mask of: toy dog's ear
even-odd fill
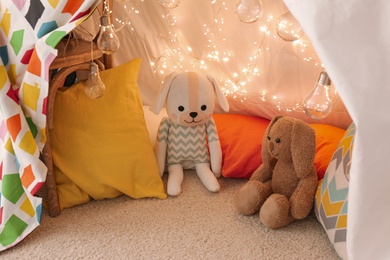
[[[229,104],[225,96],[219,86],[215,79],[208,75],[207,74],[207,79],[212,83],[217,96],[218,101],[222,109],[226,112],[230,111],[229,110]]]
[[[163,87],[157,95],[155,99],[149,109],[151,111],[157,115],[159,114],[165,102],[170,88],[173,80],[178,74],[177,72],[173,72],[167,76],[166,77],[164,80]]]
[[[262,152],[262,158],[263,164],[268,164],[270,163],[272,158],[271,158],[268,147],[269,147],[269,141],[268,139],[269,133],[272,127],[277,121],[283,117],[285,116],[281,115],[277,115],[271,120],[265,132],[263,139],[262,145],[262,149],[261,154]]]
[[[291,140],[291,154],[295,171],[296,171],[298,178],[303,178],[307,176],[312,170],[314,164],[314,160],[316,151],[316,141],[315,132],[313,128],[308,124],[301,120],[295,119],[292,127]]]

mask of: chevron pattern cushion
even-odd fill
[[[338,145],[329,164],[324,177],[319,183],[316,195],[315,207],[314,208],[317,218],[324,228],[330,240],[334,246],[336,251],[342,259],[347,259],[346,245],[347,225],[348,202],[349,174],[350,164],[351,160],[356,126],[352,123],[345,133]]]
[[[103,71],[99,74],[106,87],[104,95],[98,99],[91,99],[86,96],[84,90],[84,81],[80,81],[71,87],[57,93],[54,109],[54,128],[50,132],[56,179],[61,209],[87,202],[91,199],[97,200],[116,197],[124,193],[133,198],[156,197],[161,199],[166,198],[163,183],[159,175],[157,163],[149,137],[144,117],[141,99],[137,83],[141,60],[135,59],[112,69]]]

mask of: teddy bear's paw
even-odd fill
[[[292,217],[289,213],[289,202],[287,198],[283,195],[279,194],[272,194],[264,203],[260,210],[259,215],[261,220],[264,225],[270,228],[280,228],[287,225],[293,221]]]
[[[263,204],[267,197],[271,194],[271,190],[268,186],[263,183],[256,181],[249,181],[235,194],[234,201],[235,206],[241,214],[246,215],[251,215],[259,211],[260,208]]]

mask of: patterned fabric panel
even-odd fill
[[[206,126],[205,124],[193,127],[189,127],[171,123],[168,117],[162,120],[159,130],[158,135],[158,141],[168,141],[167,154],[167,165],[179,164],[184,161],[189,160],[193,161],[197,163],[202,163],[209,162],[209,157],[207,148],[206,137]]]
[[[338,145],[329,164],[324,177],[319,183],[316,195],[316,199],[314,208],[317,218],[324,228],[330,240],[334,246],[336,251],[342,259],[347,259],[346,245],[347,225],[348,202],[349,172],[352,155],[355,132],[356,128],[353,122],[345,133]]]
[[[46,104],[49,82],[49,66],[57,55],[55,47],[60,40],[74,28],[89,16],[95,5],[94,0],[51,1],[31,0],[33,1],[0,0],[0,155],[0,252],[18,243],[39,225],[41,216],[42,199],[34,195],[42,186],[46,178],[47,168],[39,158],[46,141]]]

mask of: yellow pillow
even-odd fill
[[[61,209],[87,202],[92,198],[96,200],[116,197],[124,193],[133,198],[153,197],[163,199],[167,197],[163,184],[158,172],[158,168],[146,126],[141,100],[137,83],[140,67],[141,59],[135,59],[117,67],[101,72],[100,76],[106,87],[105,95],[98,99],[89,99],[84,92],[84,81],[79,82],[69,88],[63,88],[57,91],[54,108],[54,127],[50,133],[56,180]]]

